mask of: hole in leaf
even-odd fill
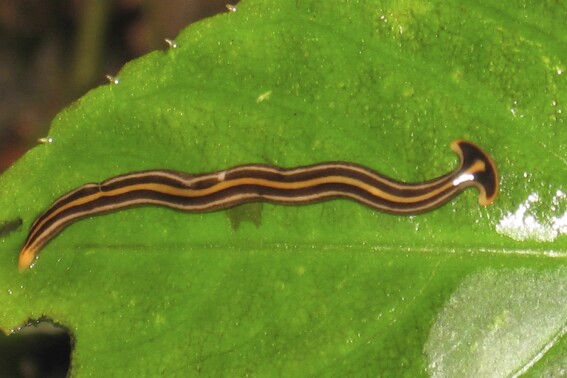
[[[68,330],[47,319],[42,319],[38,321],[31,321],[19,330],[8,336],[0,332],[0,377],[20,377],[24,378],[43,377],[55,378],[60,377],[66,377],[69,371],[72,346],[71,336]]]
[[[3,237],[17,230],[19,230],[22,224],[22,220],[21,218],[17,218],[10,221],[0,222],[0,237]]]

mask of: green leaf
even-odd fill
[[[68,328],[74,340],[71,373],[75,376],[238,375],[324,375],[485,376],[518,374],[551,375],[565,368],[567,317],[567,134],[565,130],[567,67],[565,5],[555,2],[473,2],[355,1],[343,2],[246,0],[238,4],[238,10],[189,26],[176,40],[177,48],[155,52],[124,66],[115,83],[95,89],[57,116],[48,135],[52,142],[37,146],[0,178],[0,221],[4,224],[0,268],[0,326],[5,332],[44,316]],[[186,214],[160,208],[140,208],[76,222],[46,246],[33,270],[18,273],[17,256],[32,221],[59,196],[87,182],[97,182],[129,171],[163,168],[200,174],[254,161],[289,167],[330,160],[354,161],[402,181],[422,181],[450,171],[458,162],[447,146],[456,137],[473,140],[492,154],[501,173],[501,195],[494,205],[479,208],[476,191],[470,189],[440,210],[414,217],[398,217],[376,212],[346,200],[291,208],[265,204],[212,213]]]

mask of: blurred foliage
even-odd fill
[[[183,27],[192,22],[225,10],[225,0],[119,0],[115,1],[99,0],[1,0],[0,5],[0,94],[0,151],[0,173],[47,133],[49,123],[58,111],[93,87],[104,83],[106,74],[114,75],[124,63],[136,57],[164,46],[164,38],[174,38]]]

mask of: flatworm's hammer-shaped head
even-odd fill
[[[473,176],[471,184],[477,187],[480,191],[479,198],[479,203],[484,206],[491,204],[497,197],[499,189],[499,179],[497,169],[491,157],[478,146],[468,141],[462,140],[456,140],[451,143],[451,149],[457,153],[461,159],[461,166],[460,168],[461,174],[468,174]]]

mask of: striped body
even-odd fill
[[[432,180],[421,183],[404,183],[391,179],[360,165],[344,162],[330,162],[289,169],[266,165],[253,164],[237,166],[220,172],[195,175],[166,170],[143,171],[125,174],[107,180],[99,184],[86,184],[59,198],[33,223],[19,257],[19,269],[24,270],[31,266],[42,247],[66,227],[81,218],[137,206],[150,205],[163,206],[187,212],[203,212],[224,209],[249,202],[260,201],[289,205],[300,205],[340,198],[353,200],[376,210],[394,214],[418,214],[437,208],[450,200],[469,186],[476,186],[480,192],[479,201],[481,205],[489,205],[496,198],[498,190],[498,177],[496,169],[490,157],[474,144],[458,139],[450,145],[461,159],[459,167],[452,172]]]

